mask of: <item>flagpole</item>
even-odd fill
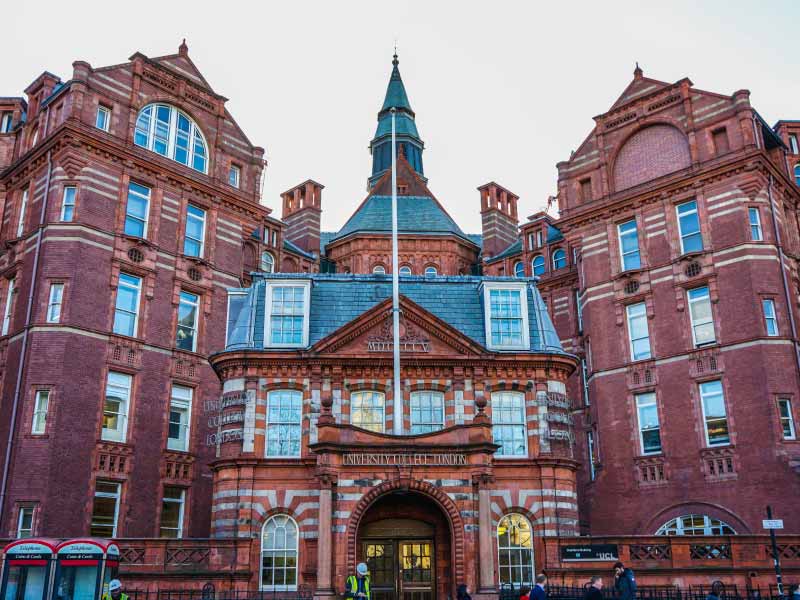
[[[395,108],[391,108],[391,176],[392,198],[392,301],[393,329],[393,435],[403,435],[403,400],[400,382],[400,344],[399,319],[400,315],[399,302],[398,214],[397,207],[396,137],[395,124]]]

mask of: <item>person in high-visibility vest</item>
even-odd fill
[[[128,600],[129,596],[122,592],[122,585],[119,579],[114,579],[109,582],[108,589],[108,593],[103,593],[101,600]]]
[[[368,568],[366,564],[362,562],[356,566],[356,575],[351,575],[347,577],[344,597],[348,600],[371,600],[370,589],[370,581],[368,573]]]

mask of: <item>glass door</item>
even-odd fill
[[[435,590],[433,542],[429,540],[416,540],[412,541],[403,541],[399,543],[399,555],[400,589],[399,600],[434,600]]]
[[[396,600],[396,565],[395,544],[394,540],[371,540],[364,543],[363,548],[364,561],[368,564],[370,579],[370,594],[372,600]]]

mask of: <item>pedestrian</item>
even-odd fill
[[[636,583],[634,573],[630,568],[626,568],[623,563],[618,561],[614,564],[615,577],[614,586],[620,600],[635,600],[636,596]]]
[[[457,586],[457,600],[472,600],[471,596],[469,593],[469,586],[466,584],[461,584]]]
[[[370,579],[368,573],[368,568],[366,564],[362,562],[356,566],[356,575],[349,575],[346,581],[345,592],[345,598],[348,600],[371,600],[370,589]]]
[[[800,584],[795,583],[789,586],[789,600],[800,600]]]
[[[109,582],[108,589],[108,593],[104,593],[101,600],[128,600],[128,595],[122,592],[122,585],[120,579],[113,579]]]
[[[522,586],[520,590],[520,593],[519,600],[530,600],[531,597],[530,592],[531,594],[531,589],[527,586]]]
[[[531,592],[530,596],[531,600],[547,600],[548,595],[546,591],[547,577],[544,573],[541,573],[536,576],[536,582]]]
[[[721,581],[717,580],[711,584],[711,592],[707,595],[706,600],[721,600],[724,590],[724,585]]]
[[[584,600],[603,600],[602,587],[603,589],[603,580],[598,576],[592,576],[588,586],[584,594]]]

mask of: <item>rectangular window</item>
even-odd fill
[[[385,432],[385,397],[382,393],[370,391],[358,391],[352,393],[350,398],[351,424],[361,428],[380,433]]]
[[[594,435],[592,431],[587,431],[587,456],[590,474],[590,480],[593,481],[596,479],[596,470],[595,466],[596,462],[595,460]]]
[[[526,348],[528,344],[527,317],[527,305],[524,287],[486,288],[488,292],[487,337],[491,349],[517,349]]]
[[[758,207],[749,207],[748,211],[751,239],[754,241],[763,241],[763,236],[760,218],[760,213]]]
[[[60,322],[62,308],[64,285],[63,283],[53,283],[50,287],[50,291],[48,304],[47,315],[46,319],[48,323],[56,323]]]
[[[791,400],[787,398],[778,399],[779,416],[782,430],[783,438],[789,440],[794,440],[796,437],[795,427],[791,404]]]
[[[190,433],[191,411],[193,392],[192,388],[177,385],[173,385],[171,389],[171,396],[170,400],[168,432],[167,448],[171,450],[188,452],[190,445]]]
[[[534,248],[534,237],[532,233],[528,233],[527,237],[528,245],[529,250],[535,249]]]
[[[74,215],[76,196],[76,187],[72,186],[65,186],[63,189],[62,204],[60,218],[61,221],[66,222],[72,222]]]
[[[266,457],[300,457],[301,452],[302,400],[302,392],[294,390],[281,390],[268,392],[267,407]]]
[[[17,533],[16,535],[17,539],[28,538],[33,537],[33,524],[34,508],[29,506],[27,507],[20,507],[19,512],[17,526]]]
[[[15,279],[9,279],[6,288],[6,294],[1,335],[7,335],[10,328],[15,284]]]
[[[124,443],[126,439],[132,377],[126,374],[109,371],[107,379],[106,394],[104,404],[102,431],[101,438],[104,440]]]
[[[45,433],[46,429],[46,421],[49,404],[49,390],[37,390],[35,395],[34,410],[32,421],[32,434],[40,435]]]
[[[618,230],[621,260],[621,266],[623,271],[634,269],[639,269],[641,266],[638,237],[636,220],[631,220],[618,225]]]
[[[766,330],[768,336],[776,336],[779,334],[774,299],[762,299],[762,304],[765,322]]]
[[[577,319],[578,331],[580,334],[583,330],[582,306],[581,303],[580,292],[577,290],[575,290],[575,299],[576,311]]]
[[[699,384],[700,391],[702,410],[705,425],[706,441],[708,446],[725,445],[730,444],[730,438],[722,385],[721,381],[717,380]]]
[[[3,112],[0,118],[0,133],[6,133],[10,132],[12,128],[13,113],[9,111],[7,112]]]
[[[519,392],[496,392],[491,394],[492,427],[494,443],[502,446],[495,452],[495,456],[505,456],[509,457],[528,456],[526,418],[524,394]]]
[[[119,511],[120,491],[120,483],[98,480],[96,483],[93,506],[90,530],[90,536],[106,538],[112,538],[117,536],[117,524]]]
[[[591,179],[587,178],[580,181],[580,202],[584,203],[592,200],[592,192]]]
[[[709,290],[708,286],[687,290],[687,294],[694,346],[698,347],[715,342],[715,334],[711,304]]]
[[[27,188],[23,190],[21,198],[19,209],[18,221],[17,226],[16,237],[20,237],[23,235],[25,222],[25,215],[27,207],[28,197],[28,190]]]
[[[726,128],[722,127],[713,131],[712,134],[715,151],[718,156],[726,153],[729,151],[729,142]]]
[[[250,314],[249,310],[243,317],[242,312],[247,305],[248,296],[246,292],[239,292],[229,291],[228,298],[226,336],[225,346],[239,344],[248,343],[250,336]],[[241,316],[243,322],[239,321]]]
[[[626,307],[631,359],[635,361],[651,358],[651,351],[647,321],[646,306],[644,302],[630,305]]]
[[[161,538],[182,538],[185,500],[185,489],[172,486],[165,486],[162,502],[160,529],[159,534]]]
[[[421,391],[411,393],[410,398],[411,434],[413,435],[429,433],[440,430],[444,427],[444,397],[441,392],[431,391]]]
[[[196,352],[199,303],[199,296],[187,292],[181,291],[180,296],[178,310],[178,320],[176,338],[176,345],[179,349]]]
[[[117,334],[135,337],[138,329],[138,314],[140,302],[141,288],[141,279],[137,277],[120,272],[115,307],[113,332]]]
[[[703,243],[700,231],[699,215],[696,201],[691,201],[676,206],[682,254],[701,251],[703,250]]]
[[[129,184],[124,227],[124,233],[127,235],[142,238],[146,238],[149,213],[150,188],[138,184],[131,181]]]
[[[789,134],[789,144],[792,154],[800,154],[800,146],[798,146],[798,140],[796,134]]]
[[[277,347],[297,347],[307,345],[307,316],[309,287],[305,285],[269,285],[268,290],[268,304],[269,308],[267,345]]]
[[[199,257],[203,257],[206,216],[206,211],[190,204],[187,207],[186,229],[184,243],[184,254],[188,256]]]
[[[96,118],[96,127],[104,131],[109,131],[110,123],[111,113],[110,109],[104,106],[100,105],[98,108]]]
[[[639,428],[641,450],[643,454],[652,454],[661,452],[662,448],[660,436],[660,426],[655,392],[649,392],[651,393],[637,394],[635,398]]]
[[[536,232],[536,247],[538,248],[542,247],[543,243],[543,235],[541,230],[540,230]]]
[[[241,171],[239,167],[235,165],[231,165],[229,171],[229,184],[234,187],[239,188],[240,184],[240,175]]]

